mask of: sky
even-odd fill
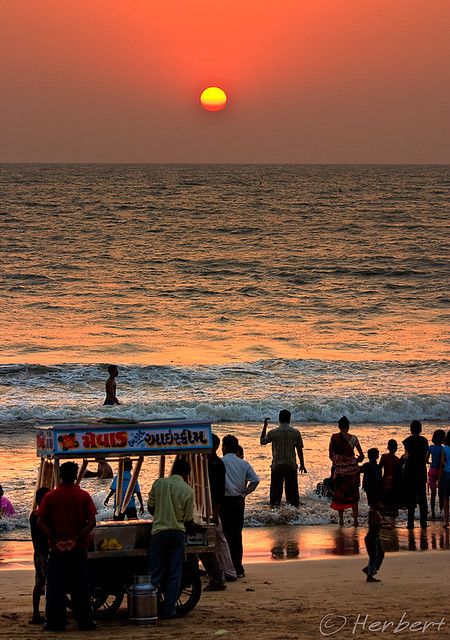
[[[450,50],[450,0],[0,0],[0,162],[67,162],[368,163],[446,163],[450,161]],[[199,94],[208,85],[219,85],[228,94],[228,106],[220,112],[207,112],[199,105]]]

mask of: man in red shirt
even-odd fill
[[[45,495],[39,508],[39,526],[48,538],[50,548],[48,562],[47,577],[45,621],[44,629],[51,631],[64,631],[67,622],[66,609],[66,593],[70,593],[73,605],[73,612],[80,630],[92,630],[96,628],[90,598],[88,578],[87,551],[89,533],[95,526],[96,509],[90,495],[75,484],[79,466],[72,462],[67,462],[60,466],[61,485]]]

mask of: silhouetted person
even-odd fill
[[[400,459],[396,454],[398,446],[396,439],[390,439],[387,444],[388,453],[382,454],[379,465],[382,472],[382,493],[383,513],[391,518],[393,527],[395,523],[395,519],[398,515],[399,500],[400,496],[402,463]]]
[[[214,520],[215,524],[214,532],[216,539],[216,551],[222,572],[223,571],[226,581],[236,581],[237,575],[231,557],[228,543],[223,531],[222,522],[222,511],[225,495],[225,481],[226,469],[222,459],[218,456],[217,451],[220,445],[220,439],[216,434],[212,434],[213,451],[208,456],[208,467]]]
[[[443,451],[443,446],[446,435],[444,430],[438,429],[433,433],[432,442],[428,449],[428,454],[427,461],[430,461],[430,467],[428,471],[428,484],[430,488],[430,498],[431,514],[432,520],[435,520],[435,512],[436,496],[439,492],[439,507],[442,512],[443,506],[442,491],[440,485],[441,470]]]
[[[410,426],[411,435],[402,442],[405,448],[404,469],[404,478],[406,497],[408,508],[408,515],[407,528],[410,529],[414,528],[414,517],[416,505],[419,504],[420,516],[420,524],[423,528],[427,527],[427,501],[426,490],[427,476],[426,463],[428,452],[428,443],[427,439],[420,435],[422,428],[421,422],[417,420],[413,420]]]
[[[380,534],[382,519],[379,510],[381,506],[380,500],[373,497],[373,503],[369,511],[368,522],[368,532],[365,537],[365,544],[369,557],[368,565],[362,570],[367,576],[366,582],[380,582],[380,580],[374,577],[378,573],[384,558],[384,549],[380,538]]]
[[[272,444],[271,482],[270,487],[270,503],[272,507],[280,506],[284,485],[287,503],[299,507],[299,497],[297,467],[296,452],[300,463],[300,473],[306,473],[303,454],[303,442],[299,430],[292,427],[290,423],[292,414],[286,409],[279,412],[279,426],[266,433],[269,418],[265,419],[260,438],[260,445]]]
[[[116,393],[116,379],[118,375],[118,369],[116,365],[109,365],[108,368],[109,377],[106,382],[106,397],[103,405],[119,405],[121,404],[118,399]]]
[[[45,589],[49,548],[47,537],[38,525],[39,507],[45,495],[51,491],[46,487],[42,487],[37,490],[35,499],[36,507],[31,513],[29,519],[30,529],[34,555],[33,556],[35,571],[35,581],[32,598],[33,604],[33,615],[29,622],[31,624],[42,624],[45,620],[40,614],[40,597],[45,594]]]
[[[367,452],[368,461],[361,466],[361,472],[363,475],[363,479],[362,486],[367,496],[367,500],[369,507],[373,506],[375,500],[379,500],[379,496],[381,487],[381,470],[378,464],[379,450],[375,448],[371,448]]]
[[[448,431],[444,442],[443,449],[441,479],[441,487],[444,511],[444,528],[448,529],[449,525],[449,508],[450,486],[450,431]]]
[[[199,556],[207,572],[209,579],[209,583],[204,589],[208,591],[220,591],[226,589],[225,580],[228,574],[228,581],[235,581],[237,578],[231,558],[228,545],[221,526],[220,514],[225,494],[225,466],[221,458],[217,455],[217,451],[220,445],[220,438],[213,432],[212,437],[213,450],[208,456],[208,472],[213,516],[215,540],[216,544],[214,549],[206,553],[200,553]]]

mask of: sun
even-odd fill
[[[207,88],[201,93],[200,98],[200,102],[204,109],[211,111],[217,111],[221,110],[226,106],[227,100],[227,96],[224,90],[216,86],[212,86]]]

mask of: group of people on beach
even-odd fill
[[[331,475],[322,485],[330,493],[332,509],[337,511],[340,525],[344,525],[344,511],[351,508],[354,526],[358,526],[358,510],[360,478],[369,503],[368,528],[365,542],[370,562],[363,569],[368,582],[379,582],[375,577],[385,556],[379,533],[387,517],[393,523],[400,507],[408,510],[407,528],[414,528],[415,508],[419,505],[421,527],[426,527],[428,511],[426,490],[427,480],[431,491],[431,516],[436,518],[436,500],[444,515],[443,527],[448,527],[450,483],[450,434],[440,430],[434,432],[431,446],[421,434],[422,424],[415,419],[410,426],[411,435],[403,441],[404,455],[397,457],[397,442],[389,439],[387,452],[380,457],[378,449],[370,448],[367,453],[368,462],[361,464],[365,457],[357,437],[350,433],[349,420],[344,416],[338,422],[339,431],[330,438],[329,455],[332,464]],[[60,485],[52,490],[42,487],[36,492],[34,509],[29,518],[34,550],[35,574],[32,623],[44,623],[44,629],[58,632],[66,627],[66,591],[70,591],[74,613],[79,629],[96,629],[89,593],[87,551],[89,534],[96,525],[96,508],[90,495],[77,484],[78,464],[66,461],[60,468]],[[246,497],[258,487],[259,477],[245,458],[237,437],[229,433],[221,439],[212,433],[212,450],[208,455],[208,471],[214,527],[215,545],[211,551],[198,554],[208,576],[207,591],[222,591],[231,582],[244,577],[242,535]],[[191,471],[187,458],[179,455],[174,462],[170,476],[157,479],[151,487],[146,506],[153,518],[147,568],[152,582],[165,596],[161,617],[170,619],[177,616],[175,607],[180,585],[186,536],[193,524],[193,491],[188,482]],[[279,508],[284,490],[287,504],[299,508],[298,474],[306,474],[303,439],[300,431],[291,425],[291,413],[284,408],[279,414],[279,425],[268,431],[269,418],[265,418],[259,444],[272,446],[271,478],[269,499],[271,507]],[[137,482],[124,514],[114,515],[115,519],[136,519],[138,515],[135,498],[139,501],[139,515],[146,511],[140,488]],[[98,470],[90,475],[102,479],[113,479],[104,504],[116,495],[117,479],[106,459],[98,458]],[[107,404],[117,403],[115,381],[117,367],[112,366],[107,384]],[[122,487],[124,497],[131,480],[132,460],[125,460]],[[2,516],[13,513],[13,508],[0,486],[0,506]],[[40,597],[46,591],[45,620],[40,616]],[[222,444],[222,458],[217,454]]]
[[[411,435],[403,441],[404,453],[401,458],[396,455],[398,447],[396,440],[389,440],[386,453],[381,456],[378,449],[370,448],[367,453],[368,461],[361,465],[365,457],[357,437],[349,432],[350,422],[344,415],[338,422],[339,432],[331,436],[329,447],[329,457],[332,463],[331,476],[320,483],[319,492],[332,498],[330,507],[337,511],[340,525],[344,526],[344,513],[347,508],[352,510],[354,527],[358,527],[358,511],[360,479],[362,474],[362,486],[366,494],[369,507],[368,530],[365,541],[370,563],[362,570],[366,573],[368,582],[378,582],[376,575],[385,556],[380,537],[380,531],[386,517],[390,517],[392,527],[400,507],[407,509],[407,529],[414,529],[415,506],[419,505],[421,527],[426,529],[428,512],[426,488],[427,484],[427,465],[429,461],[428,482],[431,493],[431,518],[436,519],[436,496],[439,495],[439,507],[444,515],[443,528],[449,527],[450,467],[450,431],[446,434],[441,428],[434,432],[431,446],[421,434],[422,428],[420,421],[414,420],[410,426]],[[299,507],[298,472],[306,473],[303,452],[303,441],[300,432],[290,426],[291,413],[284,409],[279,415],[279,426],[267,433],[268,419],[265,419],[260,439],[262,446],[272,442],[272,456],[270,491],[270,503],[274,508],[280,504],[284,485],[287,504]],[[300,461],[297,468],[296,452]]]
[[[30,525],[34,551],[35,577],[32,624],[44,624],[44,629],[50,631],[63,631],[67,624],[66,592],[70,592],[74,616],[80,630],[92,630],[96,628],[89,593],[87,554],[89,534],[96,525],[96,508],[90,494],[77,484],[78,465],[72,461],[60,465],[60,485],[52,490],[42,487],[37,490],[35,498],[36,505],[30,516]],[[210,484],[216,545],[212,551],[200,554],[200,558],[207,572],[209,580],[206,590],[214,591],[226,589],[226,582],[244,578],[242,538],[245,496],[256,489],[259,479],[250,464],[244,459],[237,438],[230,434],[222,439],[222,459],[216,454],[221,441],[214,433],[212,439],[213,449],[208,456],[208,472]],[[157,479],[153,484],[148,496],[147,509],[153,517],[151,538],[148,556],[148,569],[153,585],[163,593],[163,607],[159,617],[167,619],[177,617],[175,606],[178,597],[185,549],[185,535],[193,526],[194,491],[188,483],[191,469],[186,457],[180,456],[175,459],[170,476]],[[131,460],[126,460],[122,491],[126,493],[130,480]],[[124,516],[134,520],[137,516],[135,505],[131,502]],[[45,591],[45,619],[40,615],[40,598]],[[140,514],[145,510],[138,484],[134,489],[140,503]],[[114,477],[105,505],[113,493]]]
[[[338,421],[339,431],[330,438],[329,455],[332,462],[331,477],[327,484],[332,494],[331,508],[339,513],[339,523],[343,525],[343,516],[345,509],[352,509],[354,525],[358,527],[358,511],[360,476],[363,475],[362,486],[366,493],[369,507],[379,506],[381,512],[392,519],[393,524],[400,508],[407,509],[407,529],[414,528],[415,508],[419,506],[421,528],[427,527],[428,510],[427,497],[427,479],[431,494],[431,519],[436,520],[436,497],[439,497],[438,505],[444,519],[443,527],[448,528],[449,519],[450,469],[450,430],[447,434],[440,428],[433,433],[431,446],[426,438],[421,435],[422,426],[419,420],[413,420],[410,426],[410,436],[403,441],[404,451],[402,457],[397,456],[398,445],[396,440],[392,439],[387,442],[387,453],[380,455],[378,448],[370,448],[367,452],[368,462],[359,466],[365,457],[357,437],[349,433],[349,420],[344,416]],[[431,465],[427,474],[427,463]]]

